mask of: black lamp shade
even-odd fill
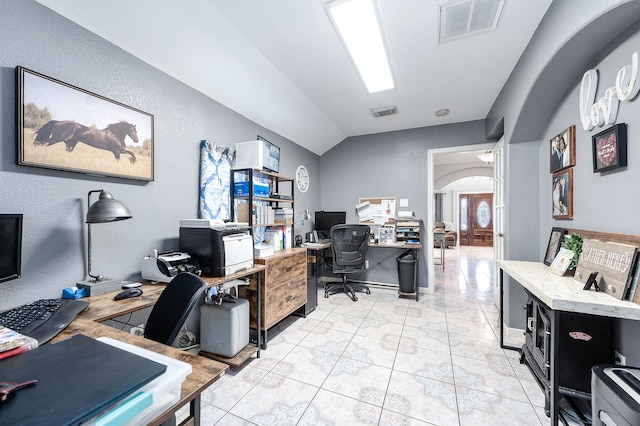
[[[101,191],[99,196],[99,200],[92,205],[90,207],[87,213],[87,223],[104,223],[128,219],[132,217],[132,215],[127,207],[121,202],[113,198],[109,192]]]

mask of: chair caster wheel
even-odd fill
[[[358,300],[357,296],[354,295],[352,298],[352,299],[354,302]]]
[[[329,295],[325,293],[324,296],[324,298],[329,298]]]
[[[366,294],[370,295],[371,293],[371,292],[368,288],[366,291]]]

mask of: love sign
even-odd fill
[[[579,107],[580,118],[583,129],[587,131],[591,130],[597,126],[609,125],[615,123],[619,106],[619,102],[632,101],[637,95],[640,89],[638,58],[638,52],[633,52],[631,59],[631,64],[621,67],[616,76],[615,85],[608,88],[604,91],[604,95],[596,100],[596,92],[598,84],[598,73],[594,68],[584,73],[580,86]]]

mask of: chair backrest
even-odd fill
[[[194,307],[198,306],[200,301],[204,299],[204,292],[207,286],[206,282],[201,278],[191,273],[183,272],[174,277],[167,285],[154,306],[149,316],[145,326],[144,337],[171,346]]]
[[[365,270],[366,255],[370,233],[370,228],[368,225],[356,224],[340,224],[332,227],[330,231],[333,257],[333,273],[343,273],[360,272]]]

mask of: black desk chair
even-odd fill
[[[161,294],[153,308],[146,322],[144,333],[144,337],[170,346],[182,347],[175,344],[188,317],[194,309],[199,309],[200,304],[204,299],[204,292],[207,287],[206,282],[201,278],[191,273],[183,272],[173,278]]]
[[[333,283],[329,282],[325,283],[325,298],[328,298],[330,294],[341,291],[347,294],[354,301],[358,301],[354,291],[365,292],[370,295],[370,289],[365,285],[347,280],[347,275],[351,273],[363,272],[365,269],[367,248],[370,235],[370,229],[368,225],[352,224],[334,225],[330,230],[333,259],[331,260],[333,273],[342,275],[342,282],[338,283]]]

